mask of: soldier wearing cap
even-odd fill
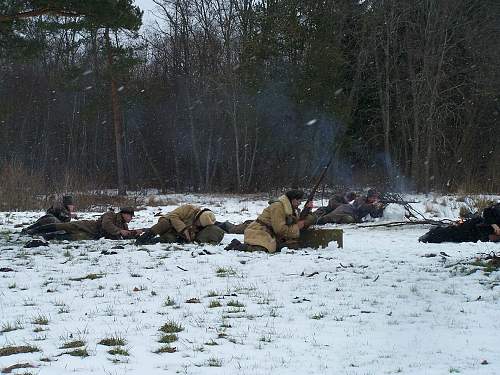
[[[149,244],[158,242],[173,243],[171,242],[186,243],[194,242],[218,244],[224,236],[224,231],[215,225],[216,221],[215,215],[208,209],[189,204],[182,205],[171,212],[160,217],[157,224],[148,229],[136,241],[137,245]],[[154,238],[159,235],[159,238]]]
[[[61,202],[54,202],[47,210],[45,215],[40,218],[34,223],[26,228],[22,229],[22,233],[27,234],[32,234],[36,233],[37,228],[44,225],[60,223],[65,223],[70,222],[72,218],[76,217],[74,212],[75,208],[72,196],[68,195],[64,195]]]
[[[47,239],[85,240],[98,239],[103,237],[114,240],[136,238],[142,233],[142,230],[130,230],[127,225],[132,219],[134,215],[134,209],[131,207],[122,207],[118,213],[111,210],[102,215],[98,220],[82,220],[69,223],[60,223],[45,225],[38,228],[35,234],[40,234]]]

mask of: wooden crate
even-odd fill
[[[301,248],[310,247],[315,249],[327,247],[330,242],[333,241],[337,242],[337,248],[343,248],[343,229],[324,229],[310,228],[302,231],[299,240]]]

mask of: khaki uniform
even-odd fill
[[[275,252],[279,247],[288,246],[287,241],[292,243],[298,240],[301,233],[297,224],[298,218],[298,214],[294,211],[288,198],[284,195],[275,202],[266,207],[256,220],[249,225],[244,232],[244,244],[259,247],[264,249],[271,253]]]
[[[101,216],[98,220],[82,220],[69,223],[61,223],[43,226],[39,228],[39,233],[46,233],[63,231],[66,234],[60,237],[56,236],[53,238],[61,238],[73,240],[84,240],[97,239],[103,237],[110,239],[122,239],[123,237],[120,232],[122,230],[129,230],[127,224],[123,218],[122,214],[109,211]],[[132,235],[127,238],[134,238],[138,235],[133,231]]]
[[[216,244],[220,242],[224,235],[224,231],[215,225],[210,225],[203,227],[195,224],[202,212],[207,210],[194,205],[187,204],[179,207],[167,214],[160,217],[158,221],[150,230],[154,235],[160,235],[160,242],[170,243],[175,242],[183,243],[188,242],[184,235],[185,230],[189,231],[191,239],[196,242],[205,243],[212,243]]]

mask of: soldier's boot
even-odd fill
[[[148,229],[136,239],[135,244],[135,245],[139,245],[154,244],[158,242],[160,240],[155,238],[157,234],[150,229]]]
[[[228,250],[233,250],[246,252],[263,251],[267,251],[266,248],[260,246],[254,245],[250,245],[243,243],[236,239],[234,239],[223,249]]]
[[[245,251],[246,246],[237,239],[233,239],[224,249],[225,250],[230,250]]]
[[[57,232],[42,233],[41,236],[46,240],[58,240],[62,241],[66,240],[69,241],[74,240],[73,236],[63,231],[55,231]]]
[[[418,240],[420,242],[426,243],[429,242],[430,236],[430,234],[429,233],[425,233],[425,234],[419,237]]]

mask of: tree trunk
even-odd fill
[[[118,184],[118,195],[126,195],[126,188],[124,174],[124,166],[123,139],[124,139],[120,108],[117,85],[113,70],[113,58],[109,34],[109,30],[106,30],[105,35],[107,50],[107,57],[110,76],[111,91],[111,95],[113,118],[116,153],[116,161]]]

